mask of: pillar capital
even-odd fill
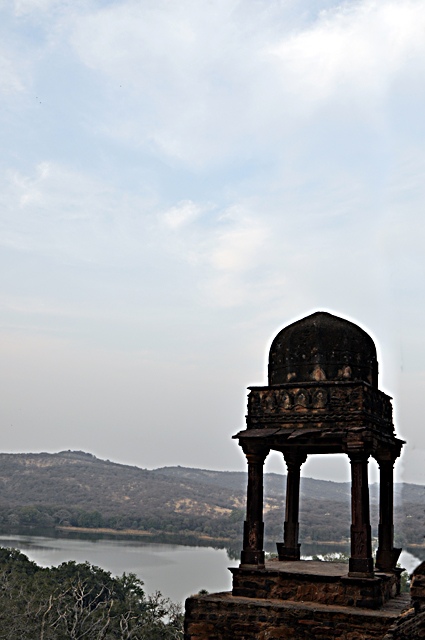
[[[401,451],[401,447],[395,449],[377,450],[373,455],[374,458],[380,467],[382,465],[385,466],[389,465],[394,466],[395,462],[400,455]]]
[[[347,454],[349,458],[350,464],[359,463],[364,463],[367,465],[369,461],[370,453],[367,452],[363,449],[359,449],[355,448],[357,449],[352,449],[347,451]]]
[[[263,446],[253,445],[250,443],[246,443],[241,443],[242,448],[247,460],[248,464],[252,463],[254,464],[258,463],[260,464],[264,464],[266,458],[270,451],[270,449]]]
[[[260,452],[247,452],[249,453],[245,453],[245,454],[248,464],[261,464],[263,465],[267,456],[267,453],[264,454]]]
[[[302,464],[306,461],[307,457],[306,453],[295,450],[284,451],[283,454],[285,462],[289,470],[290,469],[300,468]]]

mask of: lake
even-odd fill
[[[231,559],[225,549],[170,544],[148,543],[136,540],[57,537],[5,534],[0,536],[0,546],[17,548],[40,566],[56,566],[65,561],[72,560],[79,562],[87,561],[109,571],[115,575],[132,572],[144,581],[146,592],[151,593],[156,590],[175,601],[183,602],[188,596],[204,588],[210,592],[231,590],[231,575],[228,568],[238,566],[239,560]],[[409,573],[422,561],[410,552],[403,551],[400,560]],[[305,554],[330,552],[329,546],[315,545],[313,550],[305,544]]]
[[[216,549],[209,547],[194,547],[179,545],[151,543],[129,540],[55,538],[26,535],[11,535],[0,535],[0,546],[17,548],[40,566],[56,566],[65,561],[72,560],[79,562],[88,561],[116,575],[133,572],[144,582],[146,592],[151,593],[156,590],[175,601],[181,601],[202,589],[206,589],[210,592],[231,590],[231,575],[227,568],[239,565],[239,561],[229,559],[226,549]]]

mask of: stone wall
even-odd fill
[[[386,632],[395,622],[400,614],[400,607],[407,604],[408,597],[401,603],[399,595],[397,606],[389,604],[377,611],[328,605],[311,602],[282,601],[236,597],[228,593],[196,596],[187,599],[186,604],[185,631],[185,640],[280,640],[284,638],[295,640],[373,640],[382,639]]]
[[[411,586],[410,590],[411,600],[411,607],[402,613],[388,631],[383,640],[418,640],[425,637],[425,561],[416,568],[411,577]]]
[[[322,604],[334,604],[344,606],[355,606],[365,608],[377,609],[390,599],[395,597],[400,590],[400,581],[398,573],[384,574],[376,574],[375,578],[367,579],[363,578],[359,579],[341,575],[337,569],[341,565],[335,564],[335,575],[321,573],[286,572],[281,570],[271,571],[273,561],[267,563],[267,571],[262,571],[236,568],[231,569],[233,576],[233,586],[232,595],[237,596],[260,599],[272,599],[316,602]],[[274,563],[279,566],[284,563]]]
[[[411,608],[405,612],[401,614],[395,622],[389,629],[383,640],[418,640],[425,637],[425,607],[420,607],[416,606]]]
[[[411,581],[410,592],[413,603],[417,603],[417,605],[425,605],[425,562],[422,562],[414,571],[411,577]]]

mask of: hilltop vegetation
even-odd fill
[[[176,640],[183,637],[183,615],[179,606],[162,597],[159,592],[149,596],[143,591],[143,584],[134,573],[115,578],[110,573],[88,563],[65,562],[57,567],[42,568],[15,549],[0,548],[0,640],[33,640],[38,637],[47,640],[131,640]]]
[[[129,529],[148,531],[165,531],[171,533],[202,533],[213,536],[237,537],[239,533],[239,522],[243,520],[244,494],[225,487],[217,488],[211,493],[211,487],[197,482],[181,480],[151,471],[101,460],[82,452],[64,452],[57,454],[0,454],[0,525],[9,526],[29,525],[95,527],[107,527],[120,530]]]
[[[240,540],[245,506],[246,474],[241,472],[223,472],[177,467],[168,467],[151,471],[132,466],[101,460],[88,453],[67,451],[55,454],[0,454],[0,527],[36,526],[53,527],[57,526],[95,528],[104,527],[120,531],[131,529],[144,532]],[[345,540],[349,537],[350,515],[350,483],[323,482],[303,477],[301,485],[300,539],[314,541]],[[425,486],[396,484],[396,502],[395,519],[396,541],[400,544],[421,543],[425,532],[424,521]],[[265,474],[265,535],[270,540],[279,540],[282,535],[285,477],[278,474]],[[378,488],[374,484],[371,488],[371,512],[375,535],[378,515]]]

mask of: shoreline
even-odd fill
[[[241,544],[241,540],[237,540],[229,538],[213,537],[205,535],[193,533],[183,534],[159,531],[148,531],[136,529],[126,529],[120,530],[102,527],[98,528],[67,526],[63,526],[57,525],[54,530],[76,533],[105,534],[119,536],[158,537],[181,538],[195,538],[204,541],[224,543],[234,543]],[[310,545],[345,546],[350,544],[350,540],[336,541],[321,541],[303,540],[300,544]],[[411,546],[421,546],[419,545],[408,545]]]
[[[228,538],[220,538],[196,534],[195,532],[183,535],[183,534],[159,531],[151,531],[128,529],[119,530],[101,527],[97,528],[69,526],[61,526],[57,525],[54,530],[59,531],[77,533],[102,534],[121,536],[136,536],[141,537],[145,536],[150,537],[161,537],[185,539],[186,537],[188,540],[194,538],[202,541],[222,543],[239,543],[239,541]]]
[[[49,535],[49,532],[56,532],[59,534],[71,534],[102,535],[120,538],[139,538],[152,539],[153,543],[158,541],[158,538],[162,539],[165,543],[182,545],[195,546],[198,541],[201,547],[209,543],[221,547],[242,548],[242,540],[229,538],[215,537],[190,532],[185,534],[161,531],[149,531],[137,529],[124,529],[120,530],[104,527],[98,527],[98,528],[56,525],[52,528],[22,527],[19,532],[13,527],[0,527],[0,535],[17,534]],[[350,541],[346,540],[332,541],[302,540],[301,544],[306,547],[316,546],[339,547],[350,547]],[[410,549],[425,549],[425,543],[406,543],[403,547],[404,550]],[[269,551],[270,547],[275,545],[275,541],[265,541],[265,551]],[[32,530],[37,529],[37,534]]]
[[[103,533],[115,535],[148,536],[156,535],[149,531],[128,529],[120,530],[102,527],[98,528],[83,527],[69,526],[61,526],[59,525],[54,527],[55,530],[62,531],[76,532],[89,533]]]
[[[184,534],[160,531],[149,531],[137,529],[124,529],[120,530],[102,527],[97,528],[93,527],[88,527],[66,526],[56,525],[55,530],[74,532],[93,533],[102,533],[114,535],[123,535],[152,536],[156,537],[160,536],[179,537],[194,537],[201,540],[224,542],[241,542],[230,538],[213,537],[205,535],[193,533]],[[323,541],[303,540],[300,544],[317,545],[339,545],[343,546],[351,543],[349,540],[337,541]]]

